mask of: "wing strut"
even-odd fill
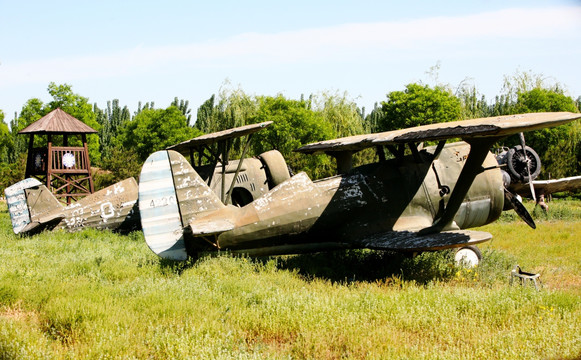
[[[490,147],[502,137],[476,137],[476,138],[463,139],[470,144],[470,151],[468,156],[444,210],[441,217],[435,221],[433,225],[420,231],[420,235],[430,234],[442,231],[449,226],[452,222],[465,197],[469,190],[476,176],[483,171],[482,165],[489,151]]]
[[[228,204],[231,200],[232,196],[232,194],[238,175],[239,174],[244,160],[248,149],[252,139],[252,133],[247,135],[246,143],[241,154],[238,165],[234,174],[233,179],[231,183],[228,191],[226,195],[226,199],[224,203],[224,204]]]

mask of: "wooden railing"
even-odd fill
[[[89,173],[89,168],[86,150],[84,147],[52,147],[49,156],[49,161],[51,164],[50,171],[57,171],[60,173]]]

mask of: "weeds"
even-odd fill
[[[574,358],[581,353],[581,308],[579,287],[574,279],[580,271],[577,241],[581,228],[577,222],[547,219],[534,234],[518,223],[503,222],[486,227],[496,238],[483,248],[484,259],[476,269],[454,267],[451,252],[426,252],[414,257],[378,251],[354,250],[308,255],[260,258],[238,257],[222,254],[201,257],[198,261],[179,263],[161,261],[143,243],[141,232],[126,236],[89,230],[74,234],[58,232],[18,238],[12,234],[7,215],[0,210],[0,359],[51,358],[278,358],[403,358],[426,359],[507,358],[524,359],[547,358]],[[540,271],[547,287],[539,292],[532,287],[508,286],[508,274],[515,263]]]

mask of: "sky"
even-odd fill
[[[251,95],[283,96],[294,99],[324,92],[345,95],[369,112],[377,102],[385,101],[387,93],[405,89],[406,83],[421,82],[428,85],[445,84],[455,90],[462,82],[471,84],[490,101],[502,92],[503,78],[522,71],[542,75],[550,83],[559,82],[574,99],[581,95],[581,0],[534,0],[374,1],[370,0],[216,1],[84,1],[80,0],[26,1],[0,0],[0,107],[8,123],[29,99],[38,98],[45,102],[52,101],[47,89],[49,82],[71,85],[74,92],[103,108],[114,98],[134,112],[140,102],[154,101],[156,107],[166,108],[175,97],[189,101],[193,113],[207,99],[225,88],[240,89]]]

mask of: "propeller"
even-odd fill
[[[511,206],[523,221],[533,229],[536,229],[536,225],[533,219],[527,210],[517,196],[513,194],[505,188],[504,192],[505,194],[505,198]]]
[[[531,195],[536,204],[536,195],[534,190],[534,186],[532,182],[531,171],[531,161],[527,154],[525,141],[524,134],[520,131],[519,136],[519,137],[523,154],[526,165],[528,177],[528,183],[530,187],[530,188]]]

